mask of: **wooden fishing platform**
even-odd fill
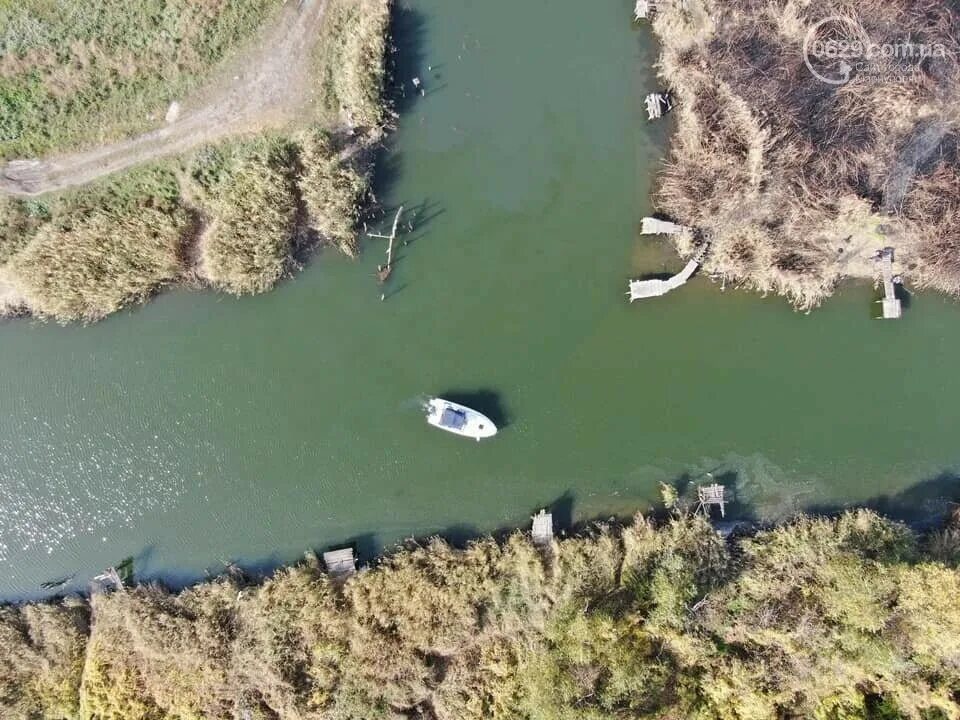
[[[533,544],[540,546],[549,545],[553,539],[553,527],[552,514],[545,511],[547,510],[541,510],[538,514],[532,517],[532,529],[531,533]]]
[[[640,21],[646,19],[652,15],[656,7],[655,0],[636,0],[634,11],[634,17],[635,21]]]
[[[897,279],[894,273],[893,264],[895,251],[891,246],[879,251],[877,258],[881,263],[881,269],[884,288],[884,297],[880,302],[882,306],[882,319],[900,319],[902,315],[902,302],[896,295],[896,289]]]
[[[652,93],[646,96],[645,102],[649,120],[655,120],[660,118],[666,113],[672,110],[673,105],[669,93]]]
[[[635,280],[630,282],[628,295],[631,303],[640,300],[662,296],[684,285],[695,273],[702,263],[709,248],[709,243],[704,243],[681,271],[668,279]],[[643,235],[656,234],[678,234],[689,230],[683,226],[653,218],[643,218],[641,231]]]
[[[353,549],[348,547],[323,553],[323,560],[328,572],[332,577],[339,578],[346,577],[356,572],[356,562]]]
[[[710,507],[715,505],[720,507],[721,517],[725,517],[725,490],[724,486],[715,483],[711,485],[698,487],[698,494],[699,504],[698,509],[702,509],[708,516]]]

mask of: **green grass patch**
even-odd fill
[[[57,150],[103,142],[156,126],[162,119],[169,102],[196,88],[230,52],[250,38],[282,4],[281,0],[144,0],[134,3],[115,0],[92,2],[85,0],[0,0],[0,158],[41,155]]]

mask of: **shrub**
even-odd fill
[[[204,208],[208,216],[208,225],[201,238],[202,275],[217,288],[238,295],[264,292],[272,288],[290,268],[298,208],[296,190],[297,158],[295,146],[281,138],[269,138],[225,146],[202,157],[192,171],[205,193]]]
[[[164,284],[177,279],[181,270],[180,249],[189,220],[176,199],[176,182],[170,173],[160,170],[147,170],[65,197],[52,220],[40,224],[28,237],[27,242],[10,257],[4,269],[6,279],[35,315],[62,321],[96,321],[130,303],[143,300]]]

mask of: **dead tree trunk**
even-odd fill
[[[386,264],[378,266],[377,275],[378,282],[382,284],[388,279],[392,271],[393,261],[393,251],[397,233],[399,221],[404,208],[401,205],[396,214],[393,224],[390,236],[380,234],[368,233],[368,237],[388,239],[387,258]]]

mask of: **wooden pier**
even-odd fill
[[[655,0],[636,0],[634,11],[634,20],[638,22],[651,16],[656,7]]]
[[[531,532],[532,540],[535,545],[542,546],[550,545],[553,539],[553,529],[552,514],[545,511],[547,510],[541,510],[537,515],[533,516],[532,530]]]
[[[882,319],[900,319],[902,315],[902,302],[896,295],[896,285],[899,279],[895,276],[893,266],[895,248],[888,247],[878,252],[877,258],[881,263],[881,269],[884,288],[884,297],[880,302],[882,306]]]
[[[335,578],[344,578],[349,576],[356,572],[356,562],[353,549],[349,547],[326,552],[323,555],[323,561],[329,574]]]
[[[662,296],[684,285],[695,273],[704,259],[710,244],[704,243],[693,257],[679,273],[667,279],[634,280],[630,282],[628,295],[631,303],[640,300]],[[644,218],[642,225],[642,234],[679,234],[689,229],[673,223],[650,218]]]
[[[652,93],[646,96],[645,102],[649,120],[655,120],[660,118],[666,113],[672,110],[673,105],[669,93]]]

